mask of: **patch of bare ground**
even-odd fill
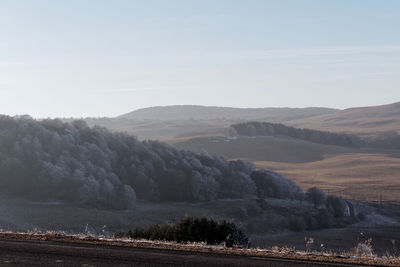
[[[52,232],[43,233],[39,232],[23,233],[1,232],[0,238],[4,240],[30,240],[41,241],[88,244],[139,248],[150,248],[177,251],[188,251],[209,253],[231,255],[238,255],[254,257],[260,257],[282,259],[311,261],[318,262],[354,264],[368,266],[399,266],[400,262],[400,258],[388,256],[384,257],[379,257],[373,254],[354,251],[345,253],[320,252],[308,250],[304,251],[291,249],[286,247],[273,247],[269,249],[255,248],[228,248],[224,246],[211,246],[200,243],[194,243],[180,244],[171,242],[157,241],[122,239],[107,238],[99,236],[81,235],[66,235],[62,233]]]
[[[317,186],[329,193],[338,195],[345,198],[366,201],[400,201],[400,158],[384,154],[364,153],[348,153],[350,154],[335,155],[329,156],[321,160],[313,162],[297,163],[292,163],[265,161],[252,161],[257,167],[270,169],[284,175],[288,178],[294,181],[305,190],[313,186]]]

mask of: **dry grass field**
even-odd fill
[[[265,161],[252,161],[257,167],[270,169],[278,172],[293,180],[297,183],[305,190],[313,186],[318,186],[328,193],[332,193],[346,198],[367,201],[379,201],[381,194],[383,201],[400,201],[400,159],[386,154],[358,153],[350,153],[346,154],[329,156],[321,160],[312,162],[300,163],[292,163]]]

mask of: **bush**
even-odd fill
[[[127,237],[135,239],[163,240],[168,241],[174,241],[179,243],[186,242],[204,242],[208,244],[218,244],[225,243],[226,247],[239,246],[243,247],[248,245],[248,239],[244,232],[233,223],[225,221],[219,222],[205,217],[199,218],[187,217],[173,225],[166,224],[160,225],[154,225],[145,229],[140,227],[124,232],[117,233],[113,236],[117,237]]]

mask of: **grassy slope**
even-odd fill
[[[325,131],[343,132],[360,134],[365,135],[373,135],[387,131],[395,131],[400,132],[400,102],[392,104],[379,106],[352,108],[343,110],[330,114],[295,120],[286,123],[296,127],[315,129]]]

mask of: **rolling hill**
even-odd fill
[[[368,136],[390,131],[395,131],[400,133],[400,102],[391,104],[376,106],[352,108],[342,110],[329,114],[293,120],[287,122],[285,123],[296,127],[307,128],[319,130],[360,134]]]
[[[316,130],[355,134],[367,137],[375,137],[391,131],[400,133],[400,102],[392,104],[377,106],[351,108],[342,110],[336,109],[314,107],[306,108],[238,108],[188,105],[172,106],[162,106],[139,109],[113,118],[85,118],[89,125],[100,125],[115,131],[125,131],[136,136],[140,139],[158,139],[163,140],[186,136],[220,135],[225,133],[224,129],[228,129],[232,124],[253,121],[276,123],[284,123],[285,125]]]
[[[218,135],[225,134],[225,130],[229,128],[231,124],[253,120],[273,122],[282,122],[329,114],[336,112],[338,110],[326,108],[239,108],[181,105],[183,106],[174,106],[152,107],[136,110],[129,113],[112,118],[86,118],[85,120],[90,126],[98,125],[106,127],[114,131],[125,131],[136,136],[140,139],[155,139],[162,140],[185,136],[212,135]],[[73,121],[71,119],[63,121]]]

